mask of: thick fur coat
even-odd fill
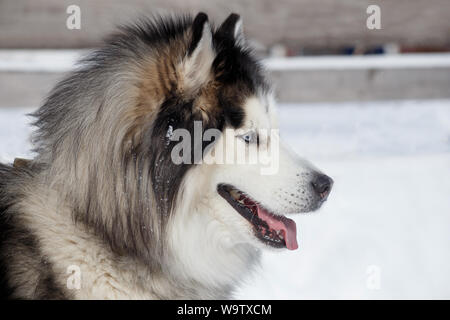
[[[36,130],[33,139],[36,155],[32,161],[0,166],[0,245],[1,293],[3,298],[49,299],[200,299],[229,298],[236,286],[257,264],[260,249],[276,245],[295,249],[295,229],[283,214],[312,211],[321,205],[331,187],[318,189],[317,177],[326,177],[282,146],[279,157],[279,173],[265,178],[257,172],[259,165],[207,165],[196,162],[176,164],[171,155],[176,142],[168,139],[168,130],[181,129],[193,134],[196,120],[202,124],[202,130],[215,129],[222,133],[228,128],[243,133],[232,138],[244,146],[252,142],[251,130],[277,128],[272,92],[264,71],[245,43],[239,16],[233,13],[217,28],[209,23],[206,14],[200,13],[194,18],[188,16],[151,19],[121,29],[107,40],[105,45],[80,61],[79,66],[53,89],[42,106],[34,113]],[[261,219],[260,226],[246,220],[236,198],[229,197],[237,192],[230,185],[245,191]],[[267,234],[272,222],[268,220],[268,210],[281,227],[271,239]],[[218,141],[198,143],[201,151],[214,150]],[[258,137],[256,147],[263,148],[263,139]],[[219,139],[228,144],[223,135]]]

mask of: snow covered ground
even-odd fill
[[[296,151],[310,160],[335,180],[335,185],[329,200],[318,213],[296,217],[300,249],[293,252],[268,252],[264,254],[261,266],[237,293],[237,298],[259,299],[326,298],[334,299],[351,298],[363,299],[368,298],[450,298],[450,100],[408,101],[366,103],[281,105],[280,110],[281,134]],[[33,109],[4,109],[0,110],[0,161],[12,161],[16,156],[30,157],[29,120],[24,114]]]

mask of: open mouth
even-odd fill
[[[263,206],[243,192],[232,186],[227,184],[220,184],[218,187],[218,193],[240,214],[251,223],[256,236],[259,240],[268,245],[278,248],[286,248],[290,250],[294,250],[298,248],[296,233],[296,225],[294,221],[284,216],[277,215],[265,208]]]

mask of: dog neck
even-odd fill
[[[40,254],[48,261],[58,285],[64,289],[66,296],[81,299],[167,299],[171,298],[190,299],[210,299],[229,298],[232,292],[258,260],[259,252],[248,244],[234,242],[229,230],[219,221],[207,213],[218,208],[211,208],[205,205],[200,205],[188,212],[174,215],[167,231],[168,255],[163,259],[164,263],[160,271],[151,270],[142,260],[125,255],[118,255],[99,237],[86,230],[83,225],[75,224],[71,216],[72,210],[70,206],[61,204],[55,191],[43,190],[37,191],[35,187],[21,203],[21,218],[38,240]],[[72,287],[68,285],[73,274],[68,271],[75,269],[80,271],[80,287]]]
[[[229,298],[233,291],[246,275],[247,276],[258,263],[260,254],[259,250],[250,244],[239,240],[230,231],[225,224],[213,214],[221,209],[212,207],[211,201],[202,201],[183,212],[179,212],[174,216],[168,233],[169,239],[169,245],[172,261],[170,265],[171,273],[189,282],[197,288],[201,285],[204,289],[203,295],[211,299]]]

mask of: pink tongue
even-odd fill
[[[294,221],[286,217],[275,217],[264,209],[257,206],[258,216],[267,223],[269,227],[275,230],[282,231],[284,235],[286,246],[289,250],[297,250],[298,246],[296,234],[296,225]]]

